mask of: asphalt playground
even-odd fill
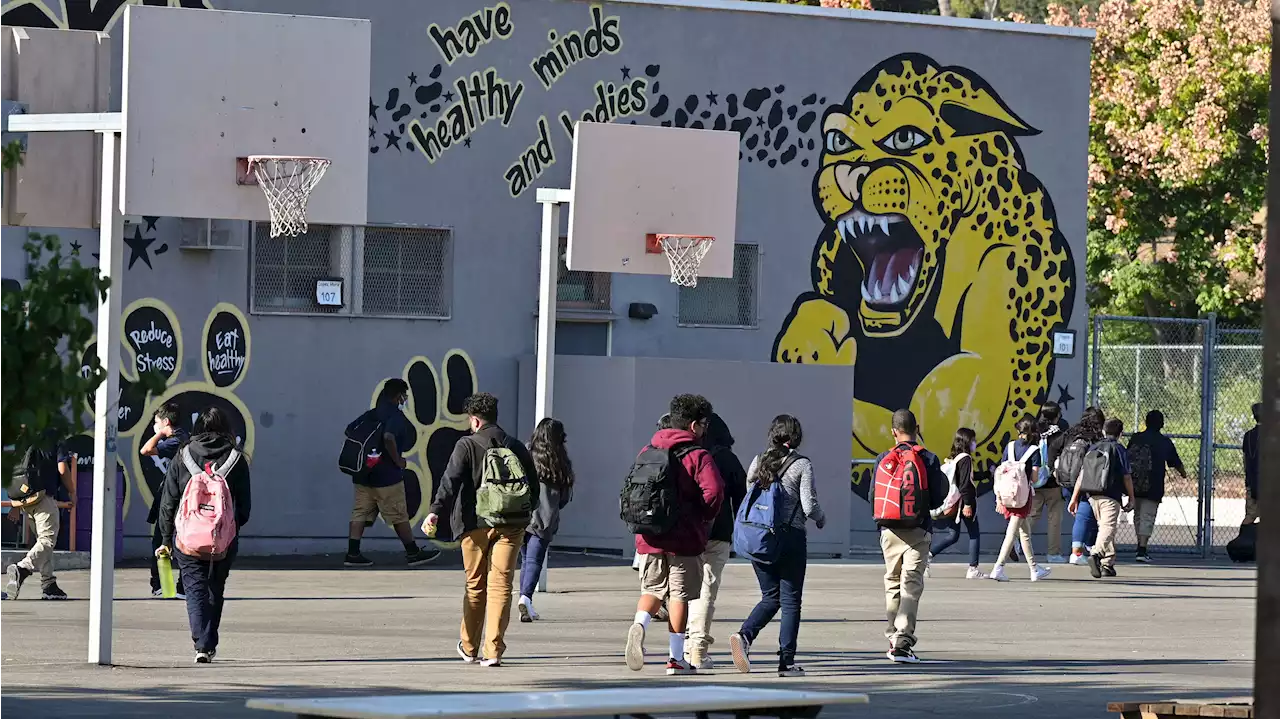
[[[88,572],[63,572],[58,581],[76,600],[41,602],[35,585],[17,601],[0,604],[1,697],[16,717],[275,717],[243,708],[247,698],[473,691],[477,692],[715,684],[866,692],[871,705],[826,712],[823,717],[914,718],[941,716],[1069,718],[1104,717],[1108,700],[1241,697],[1252,694],[1256,570],[1222,563],[1121,564],[1116,579],[1092,580],[1084,567],[1055,566],[1053,578],[1032,585],[1023,566],[1009,568],[1013,582],[964,581],[964,564],[940,564],[926,584],[919,629],[921,665],[893,665],[884,658],[882,569],[874,558],[810,564],[806,584],[799,662],[809,671],[804,679],[781,679],[767,671],[777,623],[755,643],[760,670],[748,676],[737,673],[727,659],[727,640],[759,596],[749,565],[731,563],[717,606],[714,654],[723,667],[696,677],[667,678],[661,670],[666,634],[651,630],[651,662],[642,673],[625,668],[621,651],[636,599],[637,581],[628,561],[552,553],[551,592],[535,599],[543,621],[511,625],[503,668],[486,669],[464,664],[455,656],[463,574],[455,562],[408,570],[388,555],[382,569],[341,570],[337,558],[285,563],[244,560],[231,575],[218,657],[212,665],[195,666],[182,602],[150,599],[146,569],[116,570],[114,667],[86,665]]]

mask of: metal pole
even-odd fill
[[[1139,431],[1140,405],[1140,387],[1141,365],[1141,348],[1140,346],[1135,349],[1135,374],[1134,397],[1134,421],[1129,432],[1134,433]]]
[[[1202,354],[1201,373],[1202,389],[1200,467],[1201,477],[1200,486],[1201,523],[1199,538],[1202,558],[1207,558],[1211,555],[1213,542],[1212,525],[1212,503],[1213,487],[1215,418],[1214,367],[1213,350],[1216,331],[1216,314],[1211,312],[1207,316],[1202,326]]]
[[[1276,521],[1280,516],[1280,492],[1274,484],[1260,482],[1259,514],[1270,519],[1258,525],[1257,554],[1258,573],[1256,611],[1255,666],[1255,716],[1259,719],[1280,719],[1280,682],[1274,680],[1280,670],[1280,566],[1280,533]],[[1275,475],[1275,467],[1280,467],[1280,434],[1274,430],[1280,426],[1280,262],[1272,261],[1265,265],[1263,393],[1260,474]],[[1269,127],[1271,137],[1280,136],[1280,101],[1275,84],[1280,71],[1280,45],[1277,41],[1277,33],[1280,29],[1280,0],[1272,0],[1272,22]],[[1280,153],[1270,152],[1268,160],[1267,206],[1280,209]],[[1280,212],[1267,212],[1266,233],[1269,241],[1280,237]]]
[[[1096,407],[1100,406],[1099,400],[1100,354],[1100,340],[1102,324],[1102,317],[1095,317],[1093,321],[1091,349],[1092,361],[1089,393],[1090,399],[1090,405]]]
[[[120,133],[113,131],[100,132],[102,140],[100,243],[100,273],[112,283],[98,308],[97,333],[97,351],[99,361],[107,376],[95,392],[94,451],[90,595],[88,663],[111,665],[112,646],[113,576],[116,526],[117,476],[116,441],[117,437],[120,352],[123,240],[123,217],[120,210],[117,164]]]
[[[571,191],[556,189],[538,189],[537,200],[542,206],[541,244],[538,307],[538,326],[536,344],[535,407],[534,424],[552,416],[553,408],[555,346],[559,258],[560,204],[570,201]],[[545,558],[539,581],[539,590],[546,593],[548,584],[548,562]]]

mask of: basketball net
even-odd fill
[[[307,232],[306,209],[311,192],[324,175],[330,163],[329,159],[314,157],[266,156],[249,157],[250,169],[265,194],[269,209],[271,222],[270,237],[283,236],[293,237]]]
[[[713,237],[674,235],[658,235],[657,240],[669,262],[671,267],[671,282],[684,287],[692,288],[697,286],[699,265],[711,248],[714,241]]]

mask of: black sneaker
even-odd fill
[[[1151,563],[1152,561],[1147,550],[1138,550],[1135,557],[1135,561],[1139,563]]]
[[[22,585],[32,572],[14,563],[7,568],[7,574],[8,580],[5,589],[5,600],[14,600],[18,599]]]
[[[42,586],[42,600],[64,600],[68,599],[68,595],[54,582],[50,582]]]
[[[416,548],[411,552],[406,552],[406,559],[408,566],[414,567],[426,564],[432,562],[440,556],[441,552],[438,550],[427,548]]]
[[[784,678],[793,677],[805,677],[805,670],[800,665],[792,664],[785,666],[780,666],[778,670],[778,676]]]
[[[1112,566],[1104,566],[1101,568],[1103,577],[1116,577],[1117,575],[1115,568]]]
[[[348,553],[345,557],[343,563],[345,567],[356,567],[361,568],[374,566],[373,562],[361,553],[353,554]]]
[[[912,664],[919,663],[920,659],[915,655],[911,647],[903,646],[899,645],[890,650],[887,655],[890,660],[895,663],[907,663]]]
[[[212,660],[215,652],[207,651],[197,651],[195,657],[195,663],[200,664],[209,664]]]
[[[1100,557],[1095,554],[1090,554],[1087,561],[1090,569],[1091,576],[1096,579],[1103,577]]]

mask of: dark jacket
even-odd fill
[[[1044,466],[1049,469],[1049,479],[1043,489],[1060,487],[1054,474],[1056,461],[1065,446],[1066,428],[1060,423],[1046,428],[1042,436],[1042,440],[1046,446],[1047,451],[1043,461]]]
[[[572,485],[562,488],[543,482],[539,482],[539,499],[526,531],[543,539],[549,541],[557,534],[560,523],[560,515],[562,510],[572,501],[573,493]]]
[[[193,436],[185,447],[170,461],[158,501],[159,506],[158,525],[164,546],[175,547],[173,542],[177,509],[191,476],[181,453],[189,448],[196,463],[202,467],[209,463],[218,465],[225,460],[233,448],[233,441],[226,436],[207,433]],[[251,492],[249,458],[242,456],[226,476],[233,504],[237,527],[244,527],[249,521],[251,509]]]
[[[717,415],[713,415],[706,434],[703,439],[703,444],[707,449],[721,477],[725,494],[720,513],[716,518],[710,531],[709,539],[731,543],[736,513],[740,504],[747,495],[747,472],[732,449],[735,441],[726,424]]]
[[[1258,496],[1259,484],[1259,457],[1260,453],[1259,440],[1259,427],[1255,426],[1244,434],[1242,444],[1243,457],[1245,476],[1245,484],[1249,497],[1256,500]]]
[[[949,484],[946,476],[941,469],[941,462],[937,456],[917,443],[900,443],[894,447],[916,446],[926,469],[929,499],[922,513],[922,521],[920,527],[927,531],[932,531],[933,520],[928,511],[942,507],[949,489]],[[888,454],[888,450],[878,456],[875,465],[878,468]]]
[[[439,517],[437,538],[444,540],[460,538],[464,534],[479,528],[476,515],[476,491],[481,479],[484,451],[494,447],[505,447],[515,453],[526,471],[536,508],[540,500],[540,486],[532,459],[524,445],[510,436],[497,424],[488,424],[473,434],[458,440],[438,486],[430,511]]]
[[[724,486],[714,462],[706,450],[697,448],[684,455],[680,460],[683,471],[679,473],[680,510],[675,528],[664,534],[656,536],[635,535],[636,551],[641,554],[659,554],[666,553],[678,556],[699,556],[705,551],[711,525],[719,514],[724,500]],[[697,442],[689,430],[673,429],[658,430],[649,444],[658,449],[667,449],[678,444]]]

